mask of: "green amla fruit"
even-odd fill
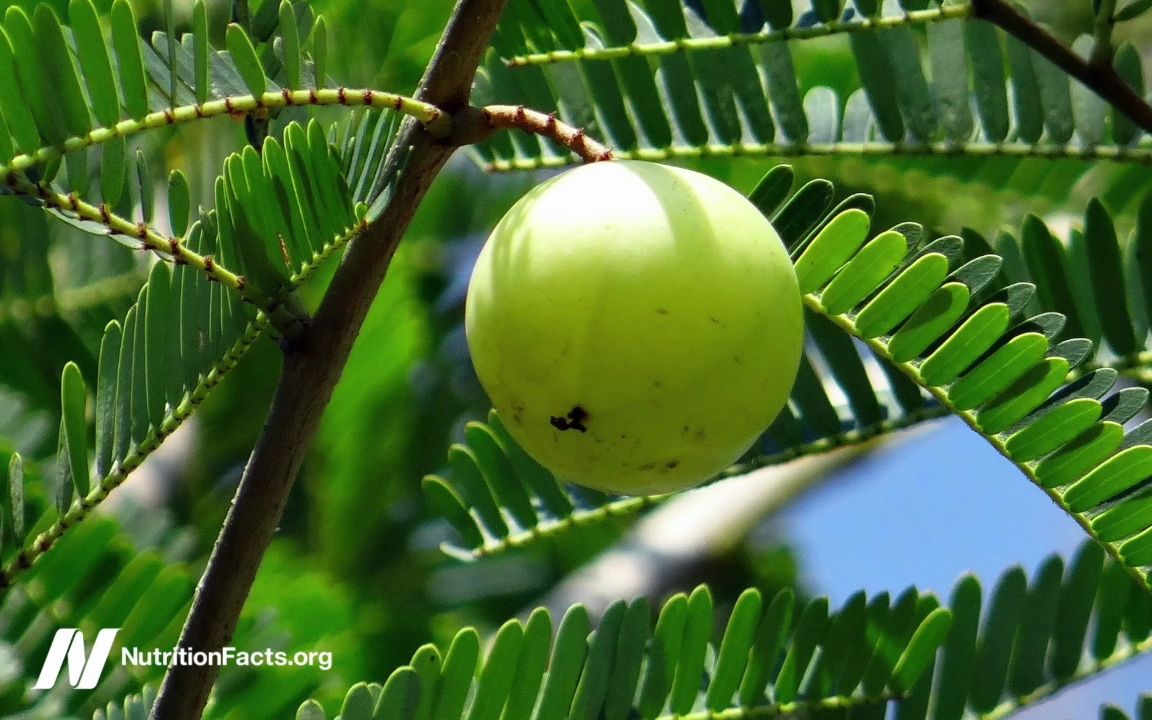
[[[696,172],[637,160],[587,164],[543,183],[519,200],[497,225],[477,260],[467,297],[466,330],[476,373],[513,438],[562,480],[622,495],[657,494],[688,488],[709,479],[745,453],[785,405],[797,372],[803,344],[802,303],[793,266],[775,229],[747,199],[719,181]]]

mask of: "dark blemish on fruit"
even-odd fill
[[[669,315],[670,313],[669,309],[663,308],[658,308],[654,311],[660,315]]]
[[[665,463],[664,467],[667,469],[673,469],[679,466],[679,460],[672,460]]]
[[[654,380],[653,383],[653,387],[658,388],[663,388],[664,386],[663,382],[660,380]]]
[[[709,320],[713,323],[718,325],[722,324],[720,320],[717,318],[713,316],[709,316]]]
[[[655,468],[655,462],[650,462],[638,467],[638,470],[643,471],[647,471],[651,470]]]
[[[587,412],[578,405],[572,408],[565,417],[554,416],[550,417],[550,424],[557,429],[562,431],[571,430],[575,430],[582,433],[587,432],[588,429],[584,423],[588,418]]]
[[[707,437],[705,432],[701,430],[697,430],[695,434],[696,440],[700,441],[704,441]]]

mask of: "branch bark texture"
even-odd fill
[[[178,645],[201,651],[215,651],[229,643],[264,554],[276,530],[295,479],[364,320],[399,243],[425,193],[457,145],[433,139],[416,121],[408,120],[386,162],[395,169],[406,150],[410,150],[392,200],[382,216],[351,244],[310,326],[285,353],[284,366],[262,434],[252,454],[197,591]],[[474,76],[506,0],[459,0],[415,97],[451,112],[467,106]],[[172,667],[165,678],[150,716],[155,720],[193,720],[200,718],[218,673],[218,667]]]

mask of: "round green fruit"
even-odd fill
[[[801,299],[793,266],[775,229],[746,198],[717,180],[692,171],[637,160],[590,163],[556,177],[529,191],[499,222],[479,256],[468,290],[466,332],[477,375],[512,437],[561,480],[611,492],[630,495],[667,493],[700,484],[740,458],[786,404],[798,367],[804,338]]]

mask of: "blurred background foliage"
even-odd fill
[[[450,536],[446,525],[432,518],[420,494],[420,477],[443,467],[447,444],[461,438],[465,421],[483,418],[489,406],[469,366],[462,324],[463,302],[470,266],[487,232],[509,206],[544,174],[485,175],[461,152],[424,202],[366,322],[245,612],[240,635],[252,646],[332,650],[334,671],[286,669],[256,673],[226,669],[219,690],[222,708],[229,696],[269,697],[258,689],[274,687],[286,711],[310,694],[332,702],[351,682],[384,677],[424,642],[444,642],[464,623],[488,630],[544,599],[561,580],[621,539],[626,528],[607,524],[583,531],[576,542],[469,565],[449,561],[437,547]],[[100,332],[107,320],[122,316],[146,276],[146,258],[109,243],[99,243],[47,218],[42,211],[8,199],[0,207],[0,455],[19,449],[32,467],[53,461],[61,368],[75,359],[92,387]],[[191,421],[117,491],[105,509],[116,516],[139,550],[150,548],[186,564],[193,580],[203,566],[247,457],[259,433],[277,376],[279,351],[265,336]],[[1122,173],[1105,162],[1091,168],[1070,192],[1035,192],[1025,181],[1028,163],[1002,157],[991,170],[985,161],[845,158],[791,158],[801,180],[820,175],[835,180],[841,195],[862,190],[877,196],[877,227],[915,218],[933,230],[956,232],[965,224],[987,233],[1030,210],[1050,214],[1083,208],[1075,199],[1122,184]],[[450,12],[451,0],[315,0],[336,35],[330,73],[345,84],[406,92],[414,88]],[[759,586],[768,596],[784,585],[805,593],[805,558],[790,549],[788,529],[766,521],[743,527],[719,549],[703,546],[688,571],[652,588],[653,601],[708,580],[721,606],[744,587]],[[160,167],[182,167],[203,191],[218,172],[219,159],[244,143],[243,125],[223,118],[155,139],[146,149]],[[854,62],[844,36],[794,45],[798,75],[808,86],[854,87]],[[1031,0],[1031,10],[1067,37],[1088,30],[1091,17],[1088,1]],[[700,161],[697,166],[746,192],[776,159]],[[134,2],[145,32],[163,27],[160,1]],[[231,3],[221,0],[209,4],[215,30],[222,30]],[[307,298],[318,299],[331,265],[303,290]],[[186,31],[193,3],[176,0],[176,13]],[[61,17],[67,14],[66,0],[53,0]],[[245,717],[245,707],[235,706],[228,716]],[[700,517],[701,528],[719,519]]]

